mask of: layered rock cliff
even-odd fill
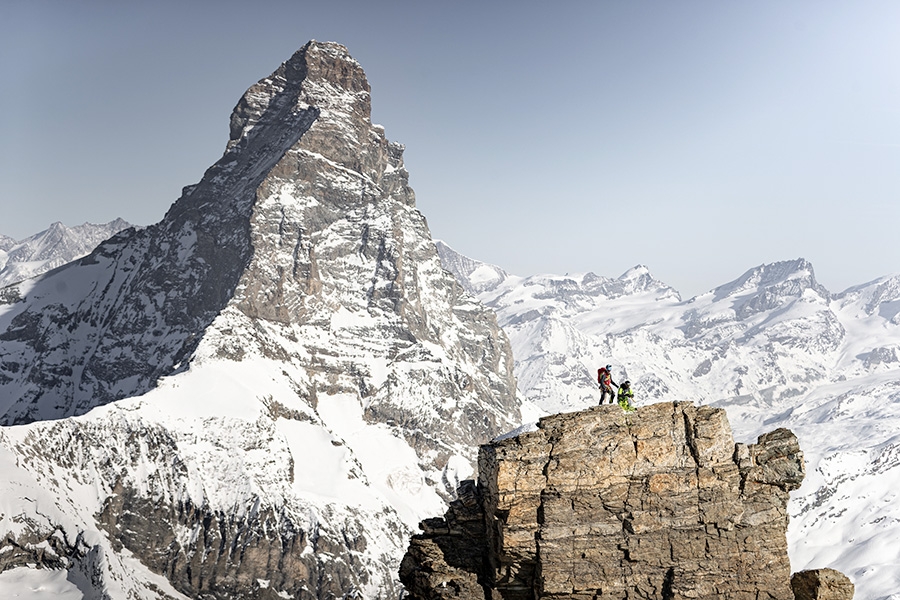
[[[802,259],[762,265],[705,294],[681,302],[664,286],[644,279],[635,268],[613,281],[590,273],[525,277],[507,275],[496,267],[463,257],[444,246],[440,250],[446,266],[487,305],[494,308],[512,343],[519,392],[548,413],[569,412],[585,408],[597,402],[596,369],[611,362],[615,381],[631,380],[637,404],[684,400],[725,408],[737,439],[749,441],[774,428],[787,427],[802,440],[808,475],[790,503],[789,552],[794,569],[838,568],[852,578],[860,598],[888,600],[900,589],[900,556],[896,552],[900,508],[895,491],[900,485],[900,283],[900,275],[889,275],[833,295],[818,283],[810,263]]]
[[[400,577],[414,599],[456,598],[522,600],[542,598],[645,599],[794,599],[786,541],[788,495],[804,480],[804,461],[796,436],[783,428],[761,436],[755,445],[735,444],[724,410],[683,403],[659,403],[628,414],[611,405],[541,419],[536,430],[483,445],[479,455],[479,482],[465,484],[443,519],[425,520],[422,534],[414,537],[401,567]]]

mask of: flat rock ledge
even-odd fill
[[[804,461],[796,435],[784,428],[762,435],[754,445],[736,444],[724,410],[687,403],[659,403],[628,414],[613,405],[546,417],[539,422],[537,430],[486,444],[480,448],[478,482],[464,481],[444,517],[422,522],[422,533],[413,537],[399,573],[411,600],[461,599],[466,600],[608,599],[715,600],[794,600],[786,540],[788,495],[805,477]],[[806,598],[848,598],[852,596],[802,596]]]

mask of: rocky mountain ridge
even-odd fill
[[[4,290],[0,307],[0,400],[6,426],[0,429],[4,545],[0,550],[0,592],[8,574],[34,576],[33,566],[63,569],[72,593],[87,598],[175,598],[380,596],[398,593],[395,572],[408,535],[421,517],[439,514],[460,478],[469,476],[475,445],[520,422],[509,348],[493,317],[463,291],[469,289],[495,308],[514,348],[521,391],[548,414],[593,405],[596,365],[614,362],[617,379],[634,379],[639,404],[686,399],[725,407],[742,440],[781,425],[798,432],[811,468],[790,505],[789,549],[795,569],[833,564],[852,576],[862,598],[894,600],[900,571],[891,550],[899,522],[892,482],[900,483],[898,389],[899,278],[890,276],[834,295],[818,285],[806,260],[763,265],[727,285],[687,301],[640,266],[615,279],[591,274],[522,278],[462,256],[447,264],[452,249],[432,244],[407,182],[400,145],[389,142],[368,117],[369,89],[359,66],[339,45],[313,43],[247,92],[234,111],[226,154],[153,227],[121,233],[72,266]],[[442,271],[437,254],[459,278],[457,283]]]
[[[409,532],[421,518],[435,513],[473,467],[477,445],[520,423],[509,345],[493,314],[471,298],[441,265],[423,216],[416,209],[399,145],[386,140],[383,128],[370,122],[370,87],[361,66],[339,44],[310,42],[270,75],[249,88],[234,109],[226,152],[156,225],[120,232],[80,260],[8,288],[0,312],[0,466],[10,476],[1,487],[0,570],[22,574],[34,568],[65,569],[73,588],[90,599],[394,597],[400,593],[396,573]]]

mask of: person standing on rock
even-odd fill
[[[610,405],[616,401],[616,393],[613,388],[618,388],[618,386],[611,378],[611,371],[612,365],[607,365],[599,369],[598,370],[598,381],[601,394],[600,404],[603,405],[608,394]]]
[[[629,380],[625,380],[618,389],[618,403],[623,410],[627,412],[631,412],[635,410],[633,403],[634,394]]]

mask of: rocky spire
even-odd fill
[[[405,534],[427,508],[452,495],[459,478],[471,472],[477,445],[520,422],[509,344],[493,316],[444,271],[423,216],[417,210],[399,144],[388,142],[382,127],[371,124],[369,86],[361,66],[339,44],[311,42],[246,92],[232,113],[230,139],[223,155],[171,208],[159,224],[117,235],[84,259],[37,280],[17,285],[0,309],[0,412],[4,424],[33,422],[8,439],[0,436],[0,461],[28,454],[29,481],[65,499],[67,540],[88,540],[67,558],[104,581],[141,581],[118,556],[124,549],[187,596],[266,598],[286,594],[305,599],[353,595],[393,597]],[[98,496],[87,509],[71,493],[81,472],[91,472]],[[28,540],[49,540],[58,522],[36,516]],[[36,563],[27,547],[12,555],[21,564]]]
[[[414,208],[414,197],[402,159],[403,146],[387,141],[382,127],[371,124],[369,84],[359,63],[339,44],[310,41],[270,75],[249,88],[231,114],[231,136],[223,156],[196,185],[189,186],[159,224],[109,240],[77,265],[17,291],[27,301],[8,305],[0,314],[0,341],[8,342],[6,359],[0,366],[0,388],[10,400],[0,406],[1,422],[9,424],[81,414],[95,406],[151,390],[160,378],[186,367],[213,320],[230,306],[249,318],[287,325],[325,324],[336,310],[364,311],[375,320],[384,351],[395,356],[401,347],[423,340],[444,346],[446,328],[469,327],[485,344],[454,334],[457,343],[447,350],[471,365],[485,365],[486,393],[498,402],[492,422],[515,401],[508,345],[489,312],[456,309],[469,303],[453,280],[443,275],[424,219]],[[57,292],[77,279],[95,282],[64,297]],[[220,353],[234,357],[226,347],[233,344],[219,337]],[[371,385],[356,380],[349,387],[368,389]],[[394,411],[373,405],[371,415]],[[259,343],[272,352],[271,340]]]

